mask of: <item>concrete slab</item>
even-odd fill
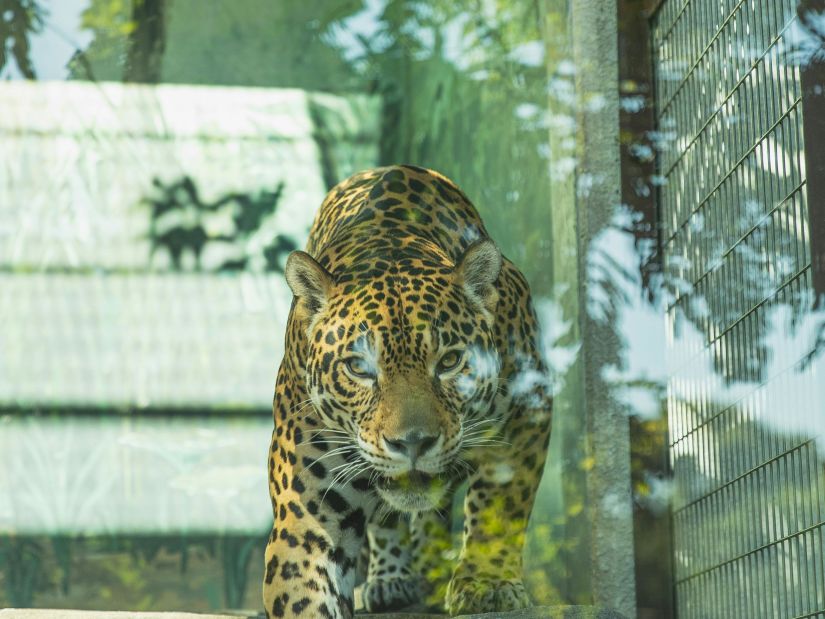
[[[248,617],[247,615],[228,614],[206,614],[175,612],[144,612],[110,611],[73,610],[57,609],[5,609],[0,611],[0,619],[236,619]]]
[[[486,613],[456,616],[452,619],[626,619],[623,615],[611,610],[590,606],[539,606],[505,613]],[[357,619],[444,619],[446,615],[411,612],[412,613],[400,612],[396,613],[368,614],[356,614]]]
[[[259,616],[254,614],[204,614],[173,612],[88,611],[82,610],[41,609],[0,609],[0,619],[240,619],[251,619]],[[611,610],[589,606],[539,606],[506,613],[491,613],[464,615],[453,619],[625,619],[623,615]],[[414,612],[405,612],[374,614],[357,614],[358,619],[444,619],[445,615]]]

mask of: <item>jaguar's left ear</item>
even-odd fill
[[[485,309],[492,312],[497,304],[498,296],[495,284],[502,267],[502,257],[500,251],[491,239],[481,239],[470,245],[459,260],[455,268],[456,280],[463,288],[470,300]]]
[[[285,267],[285,278],[295,297],[300,318],[309,324],[314,316],[325,307],[333,284],[333,277],[319,263],[308,254],[302,251],[293,251],[288,257]]]

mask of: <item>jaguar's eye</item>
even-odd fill
[[[463,355],[460,351],[452,350],[443,355],[439,361],[437,367],[437,371],[439,374],[447,372],[456,368],[461,362],[463,358]]]
[[[344,361],[346,368],[351,375],[356,378],[365,379],[374,378],[374,372],[370,364],[363,357],[351,357]]]

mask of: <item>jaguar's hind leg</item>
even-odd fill
[[[423,575],[426,582],[426,597],[422,600],[430,611],[444,611],[447,587],[451,577],[455,561],[451,532],[451,500],[442,509],[414,514],[411,519],[412,560],[417,574]]]

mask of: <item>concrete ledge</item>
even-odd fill
[[[249,617],[249,615],[237,614],[205,614],[178,612],[143,612],[109,611],[73,610],[55,609],[5,609],[0,611],[0,619],[236,619]]]
[[[0,609],[0,619],[237,619],[242,618],[247,619],[260,616],[255,614],[203,614],[176,612],[145,612],[99,611],[46,609]],[[623,615],[611,610],[588,606],[539,606],[506,613],[490,613],[463,615],[453,619],[625,619]],[[444,619],[445,615],[410,612],[376,614],[357,614],[356,617],[366,619]]]
[[[502,614],[498,613],[490,613],[467,615],[460,616],[464,619],[491,619],[495,618],[518,619],[627,619],[622,615],[612,610],[591,606],[539,606]]]
[[[592,606],[538,606],[505,613],[486,613],[457,616],[451,619],[626,619],[623,615],[610,610]],[[399,613],[367,614],[356,614],[357,619],[365,618],[374,619],[445,619],[447,615],[434,614],[397,612]]]

